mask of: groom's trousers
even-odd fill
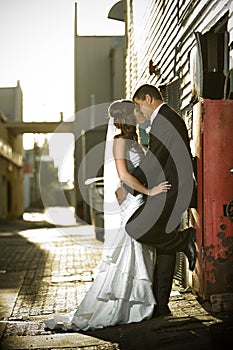
[[[155,298],[157,303],[156,308],[156,312],[158,316],[166,314],[169,310],[168,304],[170,295],[172,288],[173,279],[175,267],[176,259],[176,254],[160,254],[157,252],[155,269],[154,270],[154,275],[153,290]]]

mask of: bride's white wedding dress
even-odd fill
[[[51,329],[74,330],[84,330],[94,329],[140,321],[151,318],[156,303],[154,297],[152,289],[152,282],[155,257],[155,252],[151,247],[141,244],[130,237],[126,232],[124,227],[127,220],[142,203],[142,195],[133,196],[129,193],[120,208],[121,224],[113,238],[105,240],[102,259],[97,268],[97,273],[93,283],[82,301],[76,310],[68,314],[62,315],[54,315],[53,318],[44,321],[45,326]],[[135,146],[128,149],[128,167],[138,165],[141,155],[138,148],[135,151]],[[108,245],[111,240],[111,246]]]

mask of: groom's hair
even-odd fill
[[[147,84],[143,84],[145,85],[140,86],[136,91],[133,96],[133,102],[136,97],[139,100],[145,100],[146,96],[146,95],[150,94],[149,95],[156,100],[163,100],[162,96],[159,90],[153,85]]]

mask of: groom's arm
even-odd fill
[[[167,161],[170,156],[169,149],[169,145],[172,144],[172,140],[173,136],[172,129],[168,129],[160,119],[159,123],[154,124],[151,129],[150,135],[149,148],[145,155],[142,159],[138,167],[133,170],[132,175],[145,186],[150,188],[158,184],[158,182],[164,180],[164,176],[163,169],[165,168]],[[123,184],[125,190],[135,196],[139,193],[127,185]],[[155,129],[156,133],[157,137],[155,135]],[[159,141],[163,139],[163,142]]]
[[[172,138],[172,134],[171,130],[159,130],[161,128],[157,127],[157,134],[161,131],[162,135],[158,138],[152,134],[150,136],[150,143],[149,148],[146,154],[142,159],[138,167],[133,170],[132,175],[138,180],[145,186],[150,188],[158,184],[158,182],[164,180],[164,174],[163,170],[165,167],[167,162],[170,155],[168,148],[164,145],[170,145]],[[128,186],[124,184],[125,189],[133,195],[137,195],[138,193]],[[159,141],[162,139],[164,142]]]
[[[158,164],[158,157],[162,161],[161,157],[160,152],[155,152],[155,154],[154,154],[150,151],[148,151],[145,157],[141,162],[140,165],[133,170],[132,175],[145,186],[148,187],[148,183],[149,183],[149,187],[152,187],[157,184],[154,182],[160,178],[161,178],[161,168]],[[129,186],[122,182],[122,186],[117,189],[115,193],[119,204],[123,202],[126,197],[127,193],[130,193],[135,196],[140,193],[138,192]],[[164,161],[164,158],[162,163],[166,163],[166,158]]]

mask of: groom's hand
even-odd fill
[[[124,201],[126,197],[128,192],[127,191],[122,185],[121,187],[117,188],[117,190],[115,192],[116,197],[119,204],[120,205],[121,205],[123,201]]]

